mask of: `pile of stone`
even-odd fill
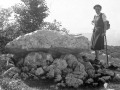
[[[35,80],[33,79],[41,80],[51,80],[57,84],[58,86],[67,87],[72,87],[77,88],[82,85],[90,85],[94,86],[101,85],[111,80],[115,77],[115,73],[114,72],[110,70],[105,68],[102,63],[100,64],[94,64],[92,60],[91,59],[83,58],[84,57],[81,53],[77,56],[70,54],[61,55],[60,58],[57,58],[53,59],[52,55],[48,53],[38,52],[30,52],[25,58],[20,60],[20,61],[16,63],[16,66],[14,66],[7,70],[4,74],[5,77],[18,78],[20,78],[24,80],[29,79]]]
[[[2,75],[6,77],[16,78],[20,78],[24,80],[29,79],[48,80],[50,80],[54,82],[59,86],[66,87],[72,87],[77,88],[82,85],[92,85],[94,86],[102,84],[111,80],[115,77],[115,73],[105,67],[105,63],[96,64],[91,60],[85,56],[83,52],[88,51],[90,47],[90,43],[87,38],[83,37],[84,36],[75,37],[68,35],[63,35],[57,32],[49,31],[40,31],[40,30],[20,37],[14,40],[6,45],[6,49],[9,53],[14,54],[14,57],[11,57],[10,60],[12,62],[13,66],[8,69],[8,70]]]

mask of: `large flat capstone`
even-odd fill
[[[56,53],[54,52],[65,53],[78,53],[83,51],[84,50],[88,50],[90,46],[90,42],[89,41],[86,37],[82,36],[77,36],[65,34],[61,34],[61,33],[49,30],[38,30],[33,32],[19,37],[10,42],[6,45],[6,49],[9,53],[16,54],[22,54],[35,51],[41,51],[52,52]]]

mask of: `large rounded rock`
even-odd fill
[[[72,67],[74,62],[77,62],[77,58],[73,55],[72,54],[68,54],[64,56],[61,56],[62,59],[63,57],[64,61],[65,59],[69,67]]]
[[[32,52],[30,53],[25,57],[24,62],[25,65],[28,66],[32,67],[37,68],[37,66],[45,66],[49,64],[48,62],[53,62],[53,58],[52,58],[51,54],[40,52]]]
[[[83,52],[82,51],[87,49],[88,51],[90,44],[90,43],[87,38],[86,38],[83,36],[77,36],[79,37],[68,35],[69,34],[64,34],[64,35],[59,33],[59,32],[44,30],[39,30],[34,32],[33,32],[17,38],[10,42],[6,45],[6,49],[9,53],[18,54],[23,54],[33,51],[41,51],[39,50],[53,52],[67,53],[66,52],[72,53],[76,52],[75,53]]]
[[[53,63],[54,66],[55,64],[56,68],[60,68],[58,69],[63,70],[66,68],[67,68],[67,62],[65,60],[59,59],[55,59]]]
[[[83,82],[82,80],[75,77],[74,74],[70,74],[72,73],[68,74],[65,78],[65,81],[68,86],[74,86],[72,87],[77,88],[84,83]]]
[[[41,68],[37,68],[36,72],[35,70],[35,75],[40,75],[44,74],[44,70]]]

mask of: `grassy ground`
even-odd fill
[[[11,84],[7,84],[6,85],[4,81],[4,85],[2,85],[2,88],[4,89],[0,89],[1,90],[106,90],[102,87],[96,87],[92,88],[94,87],[89,87],[85,86],[78,89],[71,88],[61,89],[56,88],[56,86],[52,84],[47,82],[46,84],[44,81],[44,83],[40,81],[24,81],[26,82],[20,81],[16,82],[15,80],[11,80],[11,82],[10,80],[8,81],[6,80],[7,83],[9,82],[9,83],[12,82]],[[108,87],[113,89],[114,88],[116,90],[120,90],[120,84],[116,82],[112,82],[114,83],[109,83]]]
[[[5,80],[1,83],[4,83],[0,86],[2,86],[2,89],[0,89],[1,90],[102,90],[102,87],[97,88],[99,87],[93,88],[92,88],[85,86],[78,89],[71,88],[67,88],[61,89],[63,88],[59,89],[61,88],[58,89],[58,87],[57,89],[55,85],[50,83],[51,82],[44,83],[46,82],[36,81],[30,81],[28,80],[24,82],[23,81],[9,80],[9,78],[5,79],[7,80],[3,79]]]

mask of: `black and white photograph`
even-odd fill
[[[120,0],[0,0],[0,90],[120,90],[120,28]]]

